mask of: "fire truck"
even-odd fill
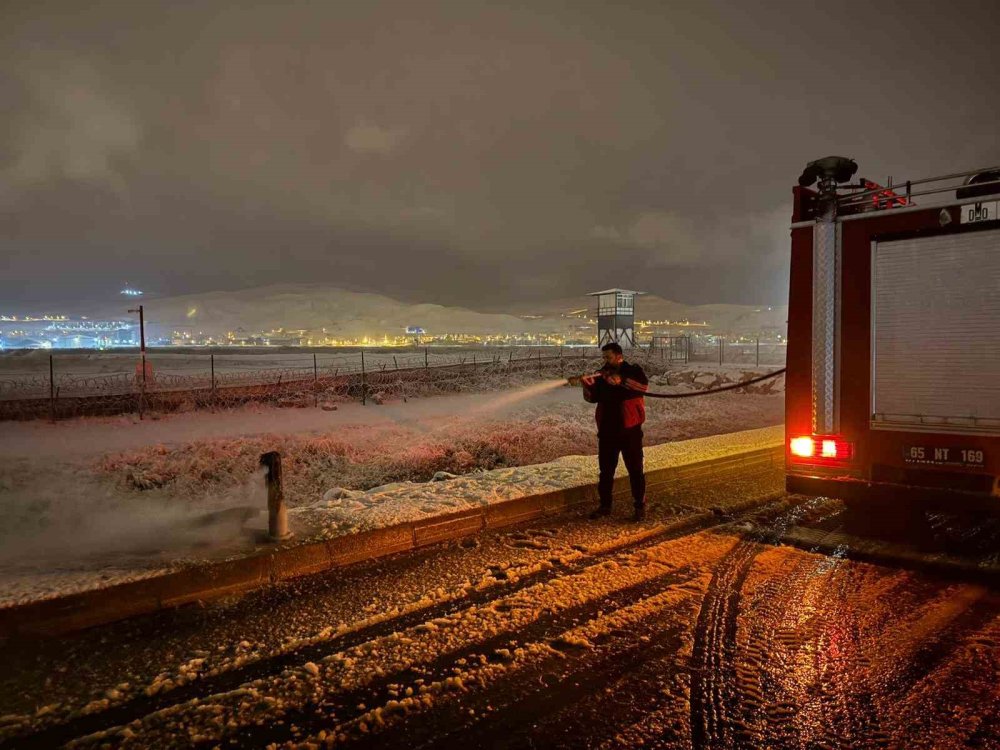
[[[793,192],[786,390],[786,486],[790,492],[843,498],[852,512],[890,515],[930,509],[977,512],[1000,509],[1000,167],[884,186],[863,178],[851,183],[858,164],[844,157],[827,157],[808,164]]]

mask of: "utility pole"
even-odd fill
[[[146,353],[144,327],[144,307],[140,304],[138,309],[129,309],[128,313],[138,313],[140,325],[140,343],[141,365],[141,387],[139,401],[139,417],[141,421],[143,417],[143,405],[146,387]]]

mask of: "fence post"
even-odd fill
[[[760,363],[760,340],[759,335],[756,338],[756,366],[759,367]]]
[[[139,391],[137,399],[137,408],[140,421],[143,420],[143,397],[145,388],[144,377],[139,386]],[[145,373],[145,365],[144,354],[141,361],[141,365],[143,370],[143,376]]]
[[[314,407],[318,407],[318,370],[317,357],[316,353],[313,353],[314,385]]]
[[[428,350],[425,346],[424,355],[425,353],[425,369],[429,368],[428,355]]]
[[[721,366],[723,363],[723,340],[720,336],[719,341],[719,365]]]
[[[287,510],[284,503],[280,454],[274,450],[261,455],[259,461],[260,465],[268,468],[265,480],[267,489],[268,509],[268,533],[271,541],[279,541],[290,537],[287,518]]]
[[[214,412],[216,408],[216,384],[214,362],[214,352],[210,356],[211,382],[211,395],[212,411]]]
[[[54,355],[50,354],[49,358],[50,392],[50,421],[54,423],[55,421],[55,400],[54,377]]]
[[[361,368],[362,376],[361,380],[362,400],[363,405],[366,405],[366,373],[365,369],[364,352],[362,348],[361,353]]]
[[[144,331],[144,323],[143,306],[139,305],[140,327],[141,355],[142,377],[142,381],[140,403],[140,413],[139,411],[140,421],[143,417],[143,404],[146,394],[146,353]]]
[[[405,392],[405,382],[403,378],[398,376],[398,380],[402,397],[405,403],[407,403],[407,398]],[[395,355],[393,355],[393,359],[395,368],[398,374],[399,368],[397,359]]]

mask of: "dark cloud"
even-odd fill
[[[571,296],[611,285],[631,286],[685,302],[780,302],[784,300],[790,188],[805,162],[832,152],[853,156],[870,178],[924,176],[999,162],[993,52],[1000,8],[962,0],[943,7],[897,2],[827,4],[734,2],[595,4],[541,2],[515,7],[476,3],[78,3],[6,2],[0,12],[0,94],[6,126],[0,133],[0,241],[6,264],[0,294],[9,306],[47,303],[112,294],[123,280],[170,295],[299,280],[388,293],[402,299],[495,308],[505,302]]]

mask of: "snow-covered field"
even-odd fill
[[[235,555],[254,549],[264,522],[265,497],[258,459],[267,450],[281,451],[292,526],[299,538],[337,535],[595,480],[596,439],[592,406],[584,403],[579,390],[549,380],[502,393],[453,395],[375,405],[343,404],[333,412],[310,409],[247,408],[219,413],[186,413],[140,422],[133,417],[76,419],[54,424],[34,422],[0,424],[0,439],[6,460],[0,471],[0,510],[7,521],[0,530],[0,580],[5,604],[153,574],[182,563]],[[647,400],[646,446],[779,424],[784,416],[781,389],[770,395],[733,392],[684,400]],[[703,388],[718,378],[714,373],[671,374],[671,381],[697,380]],[[656,448],[646,450],[649,469],[658,461]],[[655,390],[683,389],[690,386],[671,386],[654,381]]]
[[[36,349],[0,352],[0,378],[19,379],[31,376],[48,378],[51,355],[56,377],[70,375],[77,377],[121,374],[131,376],[135,371],[139,355],[134,351],[68,351]],[[235,348],[213,354],[216,374],[291,369],[313,370],[313,353],[296,348],[276,349],[253,348],[246,350]],[[543,357],[559,356],[559,347],[471,348],[434,346],[427,349],[426,361],[431,367],[462,362],[483,364],[499,357],[505,362],[510,358],[517,360],[535,358],[541,352]],[[147,361],[153,364],[154,372],[207,375],[210,371],[212,354],[208,351],[154,347],[147,350]],[[425,366],[425,352],[423,348],[371,348],[364,351],[365,366],[370,371]],[[318,368],[348,372],[360,371],[362,355],[360,348],[318,350],[315,356]],[[563,354],[568,363],[584,354],[599,359],[599,352],[594,346],[586,349],[563,348]]]

